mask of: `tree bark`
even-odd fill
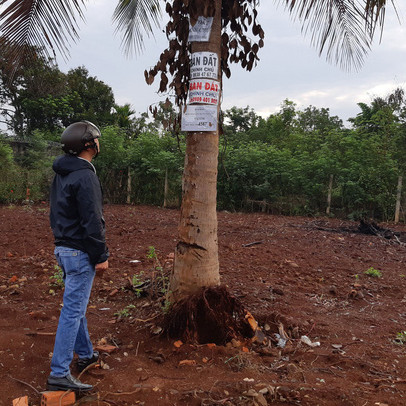
[[[166,168],[165,171],[164,189],[164,198],[163,207],[166,208],[167,206],[168,188],[168,168]]]
[[[131,198],[132,184],[131,169],[132,168],[128,167],[127,185],[127,194],[126,203],[129,204],[131,203]]]
[[[330,214],[331,206],[332,193],[333,183],[334,175],[331,174],[330,177],[328,190],[327,203],[326,214],[328,215]]]
[[[177,302],[184,297],[198,291],[201,287],[216,286],[220,284],[217,232],[217,216],[216,207],[217,185],[218,146],[219,138],[218,128],[214,132],[191,132],[187,133],[185,164],[183,176],[181,213],[179,228],[179,240],[175,252],[174,269],[171,280],[171,301]],[[218,75],[221,88],[221,1],[217,1],[215,14],[209,42],[192,42],[192,52],[213,52],[218,55],[219,67]],[[217,116],[220,108],[219,102]]]
[[[395,212],[395,217],[394,222],[397,223],[399,222],[400,212],[401,203],[402,187],[403,177],[401,174],[398,178],[397,192],[397,196]]]

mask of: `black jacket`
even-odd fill
[[[91,263],[96,264],[106,261],[109,255],[105,240],[105,222],[103,216],[103,200],[101,186],[92,164],[84,159],[69,155],[57,157],[53,164],[53,169],[56,173],[52,184],[51,191],[50,223],[55,239],[55,245],[68,247],[80,250],[88,253]]]

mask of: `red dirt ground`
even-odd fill
[[[396,342],[397,333],[406,331],[406,246],[402,243],[356,232],[358,224],[339,220],[273,216],[264,214],[243,214],[219,213],[219,245],[222,281],[235,296],[239,297],[259,322],[268,339],[268,344],[234,342],[225,347],[186,343],[177,348],[172,339],[153,334],[159,331],[160,303],[144,298],[137,299],[128,287],[128,278],[138,274],[141,279],[151,275],[155,266],[147,254],[150,246],[154,246],[162,264],[176,245],[178,211],[150,207],[106,206],[105,211],[109,247],[111,251],[110,270],[95,280],[88,312],[88,320],[92,341],[116,345],[115,353],[102,353],[102,360],[110,369],[90,369],[80,379],[96,386],[90,397],[82,398],[83,405],[290,405],[397,406],[406,405],[406,343]],[[11,405],[13,398],[28,395],[31,405],[38,405],[49,371],[50,358],[63,291],[50,286],[54,272],[53,242],[48,222],[48,206],[28,207],[0,207],[0,405]],[[275,333],[285,334],[288,339],[284,348],[278,348]],[[368,276],[364,273],[370,267],[381,270],[382,278]],[[312,347],[300,341],[303,334],[321,345]],[[399,232],[406,231],[406,226],[384,225]],[[126,308],[128,315],[116,316]],[[252,241],[262,243],[248,246]],[[344,227],[355,232],[342,231]]]

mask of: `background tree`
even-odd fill
[[[60,71],[54,60],[42,58],[37,52],[32,60],[26,61],[13,72],[13,80],[11,80],[10,71],[7,67],[8,63],[0,54],[0,99],[3,121],[13,133],[20,137],[29,136],[35,130],[59,135],[60,129],[75,121],[86,119],[90,120],[100,126],[111,124],[113,119],[110,111],[114,105],[114,96],[111,88],[95,77],[90,76],[86,68],[80,67],[71,70],[66,74]]]
[[[329,108],[323,108],[319,109],[313,106],[309,106],[302,112],[298,112],[297,125],[306,132],[310,132],[316,130],[325,135],[330,131],[343,128],[343,122],[339,117],[335,116],[330,116]]]
[[[99,126],[108,125],[113,123],[112,110],[115,105],[114,95],[110,86],[99,80],[95,76],[90,76],[88,71],[84,66],[69,70],[66,76],[66,80],[69,91],[69,95],[72,101],[71,106],[73,109],[73,113],[62,121],[65,127],[71,123],[85,119],[94,123]]]
[[[51,60],[46,59],[37,54],[29,63],[25,62],[14,72],[12,81],[10,74],[9,63],[4,53],[0,50],[0,98],[4,120],[7,125],[16,135],[21,136],[25,135],[34,129],[46,129],[51,131],[60,125],[60,117],[67,114],[71,111],[66,93],[64,75]]]
[[[232,108],[224,112],[224,116],[226,120],[224,127],[225,132],[232,133],[230,134],[236,133],[247,132],[253,127],[257,125],[260,118],[254,111],[253,109],[248,106],[244,108],[240,108],[233,106]]]
[[[114,105],[113,110],[114,110],[113,115],[114,124],[115,124],[120,127],[128,130],[131,128],[132,122],[132,117],[135,113],[136,112],[132,109],[130,104],[128,103],[127,103],[122,106],[116,105]]]

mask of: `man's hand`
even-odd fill
[[[108,268],[108,259],[107,261],[100,263],[99,263],[95,265],[95,269],[99,276],[103,276],[104,270],[105,272]]]

